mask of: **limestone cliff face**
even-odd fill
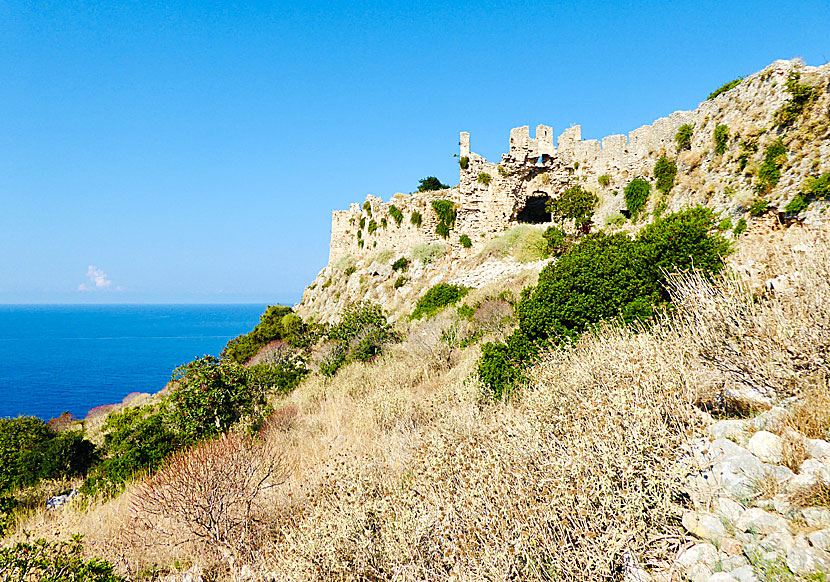
[[[747,209],[754,199],[762,198],[780,210],[801,191],[806,178],[830,171],[830,65],[810,68],[797,60],[776,62],[740,82],[736,87],[700,104],[696,110],[676,112],[624,135],[608,136],[601,140],[582,140],[580,126],[569,127],[554,141],[552,128],[539,124],[532,139],[527,126],[511,130],[509,149],[496,164],[470,150],[470,135],[462,132],[459,153],[461,165],[458,187],[433,192],[394,195],[388,203],[369,195],[364,204],[352,204],[349,210],[333,212],[329,263],[307,289],[297,309],[303,316],[331,322],[345,304],[365,299],[376,300],[392,311],[410,305],[426,286],[442,281],[470,281],[469,273],[478,270],[482,275],[471,282],[479,285],[498,277],[516,275],[524,266],[480,254],[487,243],[521,222],[544,228],[550,224],[543,205],[572,184],[597,193],[600,202],[594,217],[595,229],[621,229],[633,231],[653,219],[654,212],[670,212],[702,203],[735,222],[743,218],[752,221]],[[639,222],[607,227],[606,221],[625,209],[623,190],[635,178],[644,178],[653,184],[646,215]],[[775,115],[793,97],[786,86],[792,72],[800,73],[800,83],[814,88],[812,99],[794,122],[782,128]],[[781,177],[772,189],[760,189],[758,173],[767,145],[780,138],[788,150],[780,164]],[[667,197],[654,189],[654,164],[662,155],[677,163],[677,178]],[[435,200],[451,200],[458,216],[446,240],[435,232],[440,220],[431,203]],[[826,202],[814,202],[799,218],[809,224],[827,219]],[[675,137],[680,126],[692,126],[691,147],[678,152]],[[715,153],[715,128],[725,124],[729,133],[724,154]],[[404,274],[392,270],[390,263],[402,256],[412,259],[412,268]],[[416,258],[444,253],[430,262]],[[470,239],[469,249],[460,243],[462,235]],[[525,266],[538,271],[543,262]]]

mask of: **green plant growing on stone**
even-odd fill
[[[402,275],[397,278],[393,284],[393,289],[397,289],[405,285],[408,280],[405,276]]]
[[[490,184],[492,178],[491,175],[485,172],[480,172],[477,177],[477,181],[485,186]]]
[[[609,175],[605,174],[602,175],[598,177],[598,182],[600,186],[604,187],[608,187],[611,183],[611,179]]]
[[[758,151],[758,145],[756,141],[747,139],[749,140],[741,140],[740,145],[740,153],[738,159],[739,170],[743,172],[746,168],[749,158]]]
[[[736,224],[732,234],[737,237],[741,234],[746,231],[748,226],[746,219],[742,217]]]
[[[675,135],[675,141],[678,151],[688,150],[691,149],[691,141],[693,130],[692,126],[689,124],[684,124],[679,127],[677,132]]]
[[[450,200],[435,200],[430,203],[438,218],[438,224],[435,232],[444,238],[448,238],[450,230],[454,227],[456,216],[456,211],[455,204]]]
[[[392,267],[393,271],[399,271],[404,272],[408,270],[409,265],[409,261],[406,257],[402,257],[393,262]]]
[[[726,92],[740,84],[744,77],[739,77],[725,84],[714,91],[707,97],[707,100],[710,100]]]
[[[768,192],[779,183],[781,175],[780,168],[786,160],[787,152],[782,140],[778,138],[769,145],[767,147],[764,154],[764,159],[758,171],[758,190],[761,192]]]
[[[553,220],[561,222],[572,218],[577,229],[584,233],[589,233],[594,211],[598,202],[598,197],[593,193],[583,189],[579,186],[572,186],[561,193],[558,197],[548,201],[545,209],[550,213]]]
[[[468,169],[469,165],[469,157],[465,156],[464,156],[459,159],[459,164],[461,169],[464,170]]]
[[[750,206],[748,210],[750,215],[753,217],[758,217],[763,215],[770,209],[770,205],[768,201],[763,199],[756,199]]]
[[[419,243],[414,246],[411,253],[413,260],[417,260],[424,264],[429,264],[446,254],[446,247],[439,244]]]
[[[411,214],[410,220],[411,224],[412,224],[417,227],[420,227],[422,223],[422,216],[420,212],[416,211]]]
[[[631,181],[624,191],[624,196],[626,203],[626,207],[632,219],[636,219],[645,206],[648,200],[650,189],[650,184],[645,180],[641,178],[637,178]]]
[[[366,201],[365,201],[362,207],[364,211],[366,211],[371,218],[372,214],[372,209],[371,204],[368,200]],[[362,228],[362,223],[361,226]]]
[[[354,273],[355,273],[357,269],[356,266],[351,266],[344,270],[344,275],[347,279],[349,277]]]
[[[459,239],[459,243],[465,248],[469,248],[472,246],[472,242],[469,236],[465,234],[462,234]]]
[[[454,304],[466,295],[468,291],[466,287],[455,285],[441,283],[430,288],[424,296],[418,301],[414,310],[410,317],[411,320],[431,317],[446,306]]]
[[[668,195],[674,184],[677,171],[677,167],[675,162],[669,160],[665,157],[661,157],[656,163],[654,168],[654,172],[656,180],[656,188],[665,195]]]
[[[726,150],[728,146],[729,134],[729,130],[728,126],[722,124],[717,126],[714,133],[715,151],[716,155],[722,155]]]
[[[361,229],[365,228],[366,223],[366,219],[365,217],[361,217],[359,224],[359,229]]]
[[[381,226],[384,230],[387,228],[388,224],[387,218],[386,217],[382,217],[381,220]]]
[[[367,231],[370,235],[377,231],[378,227],[378,226],[375,220],[370,220],[367,227]]]
[[[400,226],[403,220],[403,215],[401,211],[394,205],[390,205],[389,210],[390,215],[398,226]]]
[[[722,220],[718,223],[717,229],[720,231],[725,231],[730,230],[734,227],[733,226],[731,219],[727,217]]]
[[[622,213],[618,212],[614,212],[610,214],[605,218],[605,225],[618,226],[624,224],[626,220],[626,218]]]
[[[816,88],[800,83],[801,75],[799,72],[793,71],[789,74],[786,86],[787,90],[792,97],[776,112],[775,117],[776,123],[781,127],[786,127],[794,123],[812,103],[817,99],[819,92]]]

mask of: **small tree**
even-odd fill
[[[627,209],[630,214],[632,219],[636,218],[646,205],[649,196],[650,188],[650,184],[645,180],[640,178],[636,178],[625,188],[624,195]]]
[[[598,202],[598,197],[593,193],[583,189],[578,186],[574,186],[561,193],[559,197],[549,201],[546,208],[554,220],[563,221],[572,218],[577,229],[584,233],[589,232],[592,221],[594,210]]]
[[[654,168],[654,172],[657,183],[656,185],[657,189],[665,195],[667,195],[673,187],[677,170],[675,162],[669,160],[665,157],[661,157],[656,163]]]
[[[442,184],[438,178],[434,176],[430,176],[419,180],[418,192],[435,191],[449,188],[449,186],[445,184]]]

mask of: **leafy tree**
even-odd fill
[[[449,188],[449,186],[445,184],[442,184],[438,178],[433,176],[430,176],[419,180],[418,192],[435,191]]]
[[[569,219],[573,219],[576,226],[580,231],[587,233],[590,229],[594,211],[599,198],[593,193],[583,189],[578,186],[573,186],[561,193],[559,197],[549,201],[546,206],[546,210],[551,213],[553,220],[563,221]]]
[[[559,256],[565,252],[570,247],[570,242],[565,231],[563,229],[552,226],[547,228],[543,234],[543,238],[545,241],[545,251],[547,255]]]
[[[260,322],[250,333],[241,335],[230,341],[222,352],[222,356],[242,365],[250,360],[262,347],[274,340],[283,340],[296,347],[303,347],[309,344],[309,339],[306,334],[307,330],[300,317],[293,313],[292,309],[286,306],[277,305],[269,306],[260,318]]]
[[[636,178],[625,188],[624,195],[627,209],[630,214],[632,219],[636,219],[645,206],[649,197],[650,185],[646,180],[640,178]]]
[[[454,228],[456,217],[456,212],[455,203],[450,200],[432,200],[431,205],[438,217],[439,221],[435,231],[444,238],[448,238],[450,230]]]

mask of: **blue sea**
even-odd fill
[[[258,304],[236,304],[232,305],[0,305],[0,418],[31,414],[47,420],[67,411],[83,419],[90,408],[100,405],[117,403],[132,392],[158,392],[170,380],[172,369],[205,354],[219,355],[228,340],[252,330],[267,306]]]

